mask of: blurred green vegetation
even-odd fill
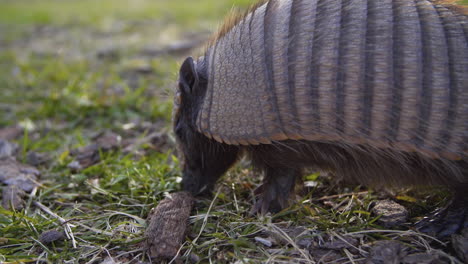
[[[4,23],[37,24],[45,23],[50,24],[61,24],[78,23],[99,25],[114,19],[164,19],[182,25],[195,25],[201,22],[200,18],[207,19],[218,19],[224,16],[229,8],[235,6],[241,8],[248,6],[254,1],[250,0],[232,0],[224,1],[202,0],[193,1],[187,0],[114,0],[89,0],[73,1],[51,0],[2,0],[0,11],[0,22]]]
[[[222,1],[202,0],[194,1],[184,0],[98,0],[65,1],[59,0],[2,0],[0,3],[0,23],[39,24],[62,24],[78,23],[100,25],[107,23],[111,20],[116,19],[165,19],[183,25],[196,25],[200,22],[200,18],[207,19],[218,19],[224,16],[230,7],[245,8],[256,1],[250,0],[226,0]],[[468,0],[458,0],[457,3],[463,5],[468,5]]]
[[[101,34],[121,34],[130,36],[142,30],[143,26],[131,22],[148,20],[154,23],[144,28],[151,38],[140,37],[140,42],[151,47],[153,39],[158,39],[164,30],[170,30],[160,38],[169,38],[166,42],[177,41],[178,32],[196,32],[200,30],[214,31],[225,14],[234,6],[241,8],[252,2],[248,0],[217,1],[209,0],[193,1],[175,0],[171,1],[161,0],[152,1],[148,0],[90,0],[72,1],[50,0],[6,1],[0,2],[0,38],[9,48],[0,49],[0,102],[8,106],[13,104],[0,120],[0,125],[11,124],[26,118],[34,120],[47,119],[74,120],[78,122],[92,115],[96,121],[99,116],[129,117],[139,115],[149,118],[156,117],[170,118],[171,105],[170,96],[173,83],[177,77],[178,58],[167,56],[153,58],[133,59],[138,50],[130,44],[125,46],[123,58],[112,61],[89,59],[103,47],[93,47],[93,39],[84,39],[81,31],[102,32]],[[34,34],[40,34],[43,27],[47,29],[67,31],[61,38],[74,38],[57,41],[59,45],[56,49],[64,49],[60,54],[48,54],[54,52],[54,47],[48,47],[52,52],[36,52],[34,47],[39,45],[40,40],[34,38]],[[129,87],[124,75],[126,70],[138,64],[146,64],[155,72],[142,78],[137,87]],[[74,52],[73,48],[86,55],[76,58],[69,55]],[[154,92],[156,88],[162,98],[145,96]],[[115,86],[121,86],[122,93],[112,94]],[[123,29],[117,25],[125,22]],[[116,39],[115,42],[127,40]],[[41,46],[50,45],[46,43]]]

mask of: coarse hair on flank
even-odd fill
[[[211,37],[207,42],[204,49],[205,52],[217,42],[221,38],[227,34],[230,31],[241,21],[250,13],[271,0],[259,0],[244,11],[242,11],[234,7],[231,10],[225,18],[223,23],[221,23],[216,32]],[[468,5],[462,4],[460,0],[427,0],[432,3],[432,4],[442,6],[450,10],[455,13],[466,16],[468,16]]]
[[[457,0],[428,0],[433,4],[442,6],[457,14],[468,16],[468,5],[464,4],[463,5],[463,1]]]
[[[224,36],[230,31],[241,21],[249,14],[270,0],[259,0],[253,4],[248,8],[244,12],[234,7],[231,10],[225,18],[223,23],[219,26],[217,31],[212,36],[208,41],[205,47],[205,51],[216,43],[218,40]]]

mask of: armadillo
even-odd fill
[[[262,191],[255,209],[259,212],[278,211],[288,206],[288,199],[305,167],[315,167],[333,171],[337,177],[371,186],[439,185],[448,187],[454,194],[453,202],[445,210],[422,225],[422,230],[442,234],[450,234],[468,226],[468,161],[468,17],[460,10],[425,0],[272,0],[260,2],[244,14],[230,19],[208,44],[203,55],[196,59],[188,57],[181,66],[173,111],[174,129],[183,157],[183,189],[196,195],[209,192],[216,182],[240,157],[247,155],[254,166],[264,172]]]

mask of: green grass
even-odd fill
[[[55,24],[84,23],[99,24],[114,19],[164,19],[174,21],[178,23],[200,23],[200,17],[211,19],[218,19],[224,15],[231,6],[244,7],[249,5],[254,1],[248,0],[218,1],[206,0],[195,1],[183,0],[174,0],[170,1],[160,0],[148,1],[150,0],[96,0],[69,1],[51,0],[47,1],[35,0],[28,1],[24,0],[15,1],[3,0],[1,4],[0,18],[0,22],[4,23]]]
[[[26,128],[21,136],[14,140],[20,147],[17,159],[26,163],[28,155],[33,152],[46,155],[48,161],[37,166],[42,174],[39,188],[26,196],[26,207],[20,211],[9,211],[0,207],[0,263],[38,262],[43,263],[101,263],[108,255],[123,263],[134,263],[149,260],[141,249],[148,212],[168,193],[179,190],[181,175],[170,128],[173,91],[181,56],[142,56],[139,51],[146,47],[161,48],[194,32],[213,31],[233,5],[243,9],[253,1],[245,0],[220,1],[216,0],[185,1],[181,0],[99,0],[2,0],[0,7],[0,127],[19,125]],[[310,174],[305,180],[317,182],[317,187],[304,190],[295,205],[277,214],[259,217],[249,215],[253,190],[261,181],[248,165],[242,162],[224,177],[214,198],[198,200],[190,218],[191,228],[182,252],[205,263],[263,263],[270,259],[274,263],[294,262],[311,257],[287,231],[295,226],[308,229],[307,238],[314,242],[342,237],[361,240],[360,250],[367,253],[374,240],[397,239],[412,246],[414,250],[424,251],[431,239],[415,233],[403,233],[397,230],[385,231],[370,212],[371,204],[381,198],[381,194],[366,191],[359,187],[338,187],[330,178]],[[168,134],[168,148],[157,149],[147,141],[131,151],[121,148],[99,154],[100,162],[80,171],[74,171],[67,166],[73,159],[72,150],[93,144],[96,134],[111,130],[126,139],[140,139],[155,131]],[[409,209],[413,221],[445,202],[443,193],[410,193],[398,197]],[[72,238],[46,245],[39,242],[40,234],[50,230],[65,231],[69,229]],[[276,238],[272,249],[255,241],[255,237]],[[96,56],[100,50],[114,49],[118,56],[101,59]],[[139,73],[138,69],[150,67],[151,73]],[[353,253],[355,258],[362,258],[363,254]],[[343,196],[332,196],[340,193],[349,193]],[[345,250],[338,250],[345,257]]]
[[[14,122],[18,119],[28,118],[34,121],[44,119],[59,121],[70,121],[79,122],[86,121],[99,122],[104,118],[115,118],[124,121],[135,116],[143,115],[148,118],[165,117],[170,116],[170,105],[162,106],[166,102],[160,102],[157,97],[150,101],[146,95],[156,92],[150,90],[150,84],[163,86],[167,80],[164,76],[172,76],[177,66],[175,60],[160,61],[156,60],[152,62],[154,66],[154,73],[140,82],[137,87],[130,87],[120,74],[127,69],[118,63],[91,64],[88,60],[69,61],[59,58],[44,58],[31,55],[21,61],[11,56],[4,56],[4,68],[6,72],[15,72],[13,78],[9,76],[3,79],[5,83],[2,89],[3,95],[2,101],[8,104],[17,104],[21,107],[13,107],[12,113],[15,119],[3,119],[8,123]],[[165,87],[160,93],[169,93],[169,87]],[[115,88],[119,88],[118,95]]]

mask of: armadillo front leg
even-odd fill
[[[265,174],[263,183],[257,190],[259,194],[258,199],[252,210],[252,213],[259,213],[264,214],[268,212],[276,213],[287,207],[289,205],[288,201],[291,194],[294,189],[296,181],[301,175],[301,169],[282,167],[267,167],[263,170]]]

